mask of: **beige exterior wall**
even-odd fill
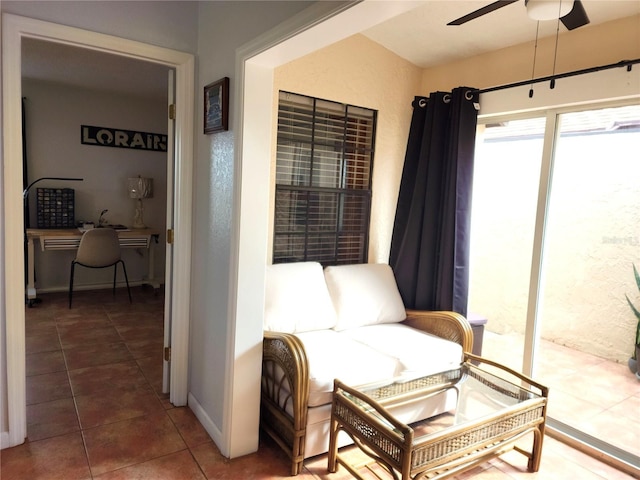
[[[274,125],[277,125],[278,90],[282,90],[378,110],[378,119],[374,161],[372,211],[369,251],[369,262],[387,262],[397,198],[412,110],[411,103],[419,87],[421,69],[361,35],[355,35],[343,41],[313,53],[276,69],[274,76]],[[276,132],[274,127],[271,181],[271,218],[273,218],[273,208],[275,176],[275,158]],[[272,220],[269,241],[273,241]],[[271,243],[268,252],[272,253]]]

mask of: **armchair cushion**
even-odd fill
[[[337,316],[337,322],[334,329],[339,331],[369,325],[400,322],[406,318],[405,308],[397,286],[393,272],[390,266],[385,264],[356,264],[352,265],[329,266],[325,268],[325,278]]]
[[[397,375],[406,381],[459,367],[463,357],[462,346],[458,344],[402,324],[380,324],[351,329],[341,332],[341,335],[346,336],[398,361],[399,369]]]
[[[313,331],[295,334],[304,345],[309,367],[309,407],[327,404],[331,402],[334,383],[336,377],[350,385],[360,385],[392,378],[398,375],[400,367],[397,359],[379,352],[361,342],[356,341],[336,331],[330,330]]]
[[[312,330],[331,329],[336,325],[336,314],[331,301],[324,276],[322,266],[316,262],[302,262],[271,265],[267,267],[265,303],[264,330],[288,333],[296,333]]]

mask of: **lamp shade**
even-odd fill
[[[153,178],[134,177],[136,178],[128,178],[128,190],[130,198],[137,199],[151,198],[153,195]]]
[[[536,20],[552,20],[561,18],[568,14],[573,8],[574,0],[527,0],[526,4],[527,14],[529,18]]]

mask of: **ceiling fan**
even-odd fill
[[[524,0],[527,11],[527,15],[534,20],[550,20],[559,18],[568,30],[572,30],[585,25],[590,22],[581,0]],[[453,21],[446,25],[460,25],[511,4],[521,0],[498,0]]]

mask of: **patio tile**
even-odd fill
[[[635,448],[625,446],[640,444],[639,440],[631,435],[632,429],[624,419],[628,419],[639,411],[640,384],[624,364],[611,361],[542,339],[539,346],[539,356],[541,360],[534,378],[550,388],[548,415],[611,444],[618,445],[625,449],[638,452]],[[488,358],[522,358],[522,337],[516,334],[500,335],[490,332],[485,332],[483,354]],[[620,435],[619,428],[624,429],[625,433]]]
[[[610,412],[617,415],[621,417],[625,417],[634,422],[640,422],[640,391],[638,394],[633,396],[629,397],[623,401],[609,409],[609,413]]]
[[[584,430],[588,433],[600,439],[612,444],[637,456],[640,456],[640,415],[637,415],[636,420],[618,414],[610,411],[604,411],[596,416],[588,422],[584,424]]]
[[[581,396],[574,395],[557,390],[551,388],[549,396],[548,416],[551,417],[561,419],[563,423],[576,426],[583,422],[588,421],[596,415],[604,411],[604,408],[597,404],[586,400]]]
[[[631,480],[632,477],[602,462],[597,459],[579,451],[553,438],[546,436],[543,449],[543,459],[546,451],[555,452],[553,455],[561,458],[566,462],[570,462],[581,466],[598,475],[604,479],[611,480]],[[547,465],[552,468],[554,464]]]

